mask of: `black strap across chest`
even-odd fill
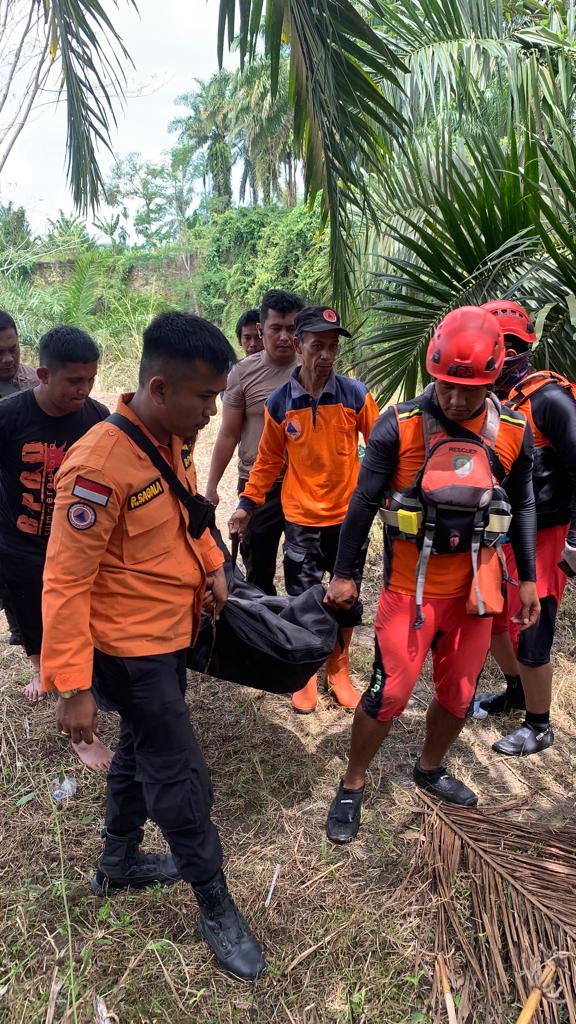
[[[214,505],[200,494],[192,494],[183,484],[167,461],[161,454],[156,446],[146,435],[139,426],[126,417],[119,413],[113,413],[106,420],[122,430],[148,458],[161,475],[188,514],[188,531],[193,539],[199,539],[207,528],[212,529],[215,525],[215,512]]]

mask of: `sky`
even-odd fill
[[[110,0],[105,0],[104,5],[118,29],[135,65],[128,73],[127,96],[124,107],[116,106],[118,126],[112,137],[112,146],[118,157],[137,150],[144,158],[155,160],[175,143],[177,137],[167,131],[170,120],[180,112],[173,101],[179,94],[192,90],[195,78],[207,78],[217,70],[217,21],[219,0],[138,0],[139,15],[123,0],[119,0],[119,11]],[[48,218],[56,218],[59,209],[71,214],[73,206],[65,181],[65,152],[66,130],[65,109],[62,101],[59,107],[45,107],[27,123],[4,169],[0,183],[0,200],[24,206],[34,232],[43,232]],[[101,152],[101,165],[106,172],[114,162],[108,153]],[[226,55],[226,66],[235,67],[235,57]]]

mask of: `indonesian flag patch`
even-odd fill
[[[77,475],[72,492],[73,495],[101,506],[106,507],[112,493],[112,488],[90,479]]]

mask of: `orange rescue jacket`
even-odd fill
[[[240,500],[240,507],[249,510],[263,504],[267,493],[287,464],[282,486],[282,506],[287,521],[304,526],[328,526],[343,523],[359,470],[358,440],[361,433],[366,443],[379,414],[376,402],[363,383],[332,373],[317,401],[302,386],[298,378],[300,368],[296,368],[287,383],[274,391],[266,401],[265,423],[256,461]]]
[[[188,647],[198,627],[207,574],[223,564],[223,556],[208,531],[196,542],[188,534],[184,510],[150,461],[123,431],[103,420],[70,449],[58,474],[55,508],[44,573],[43,612],[44,635],[41,662],[42,687],[46,690],[88,689],[91,685],[94,646],[106,653],[124,658],[171,652]],[[190,492],[196,492],[196,477],[191,448],[173,435],[170,449],[161,450]],[[160,447],[128,405],[132,395],[123,395],[116,410],[133,421]]]

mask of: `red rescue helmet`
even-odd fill
[[[436,329],[428,347],[426,362],[426,370],[434,378],[452,383],[473,386],[491,386],[501,373],[505,356],[504,338],[496,318],[480,306],[464,306],[449,312]]]
[[[534,324],[525,309],[517,302],[506,300],[494,300],[483,304],[482,308],[494,316],[501,330],[504,335],[511,335],[532,346],[536,341],[536,333]]]

